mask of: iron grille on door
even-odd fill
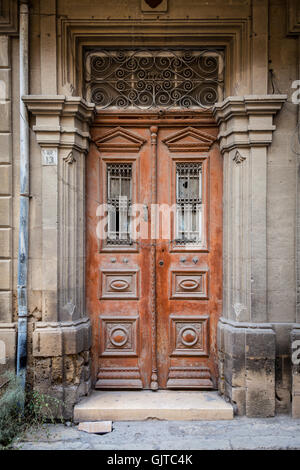
[[[107,195],[108,217],[108,227],[107,244],[112,245],[118,245],[122,244],[126,245],[131,244],[130,233],[130,212],[132,188],[132,165],[127,163],[112,163],[107,165]]]
[[[176,231],[176,243],[182,245],[191,243],[194,244],[200,244],[202,239],[202,164],[198,162],[185,162],[176,164],[176,208],[177,212]]]
[[[93,102],[100,108],[137,108],[141,109],[162,108],[193,108],[202,107],[206,108],[223,99],[224,77],[224,55],[222,51],[204,50],[144,50],[104,50],[97,52],[88,52],[86,58],[86,74],[85,79],[87,100]]]

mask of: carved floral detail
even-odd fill
[[[68,155],[64,158],[63,159],[66,163],[71,164],[77,160],[75,159],[73,151],[70,151]]]
[[[246,158],[245,156],[241,155],[239,151],[237,150],[234,157],[233,156],[233,161],[237,164],[239,164],[243,162]]]

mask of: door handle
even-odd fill
[[[160,260],[158,264],[161,266],[165,265],[164,264],[164,261],[162,260]]]

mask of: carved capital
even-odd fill
[[[61,95],[29,95],[22,98],[26,104],[29,112],[36,117],[36,125],[32,128],[35,131],[37,140],[40,146],[55,146],[62,148],[84,152],[88,150],[90,136],[89,133],[89,126],[93,119],[95,106],[78,97],[68,97]]]
[[[246,95],[242,97],[228,97],[222,102],[215,105],[213,110],[213,114],[217,122],[220,127],[220,131],[218,136],[222,153],[235,149],[242,148],[246,148],[268,146],[272,141],[272,135],[275,128],[273,124],[273,117],[281,108],[283,104],[287,99],[287,95]]]

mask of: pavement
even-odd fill
[[[232,420],[210,421],[168,421],[158,420],[113,422],[113,432],[101,435],[91,434],[78,430],[76,425],[70,424],[44,425],[42,429],[32,432],[24,438],[15,442],[14,448],[24,450],[198,450],[275,450],[300,449],[300,419],[293,419],[288,416],[278,416],[273,418],[263,419],[254,419],[243,417],[236,417]]]

